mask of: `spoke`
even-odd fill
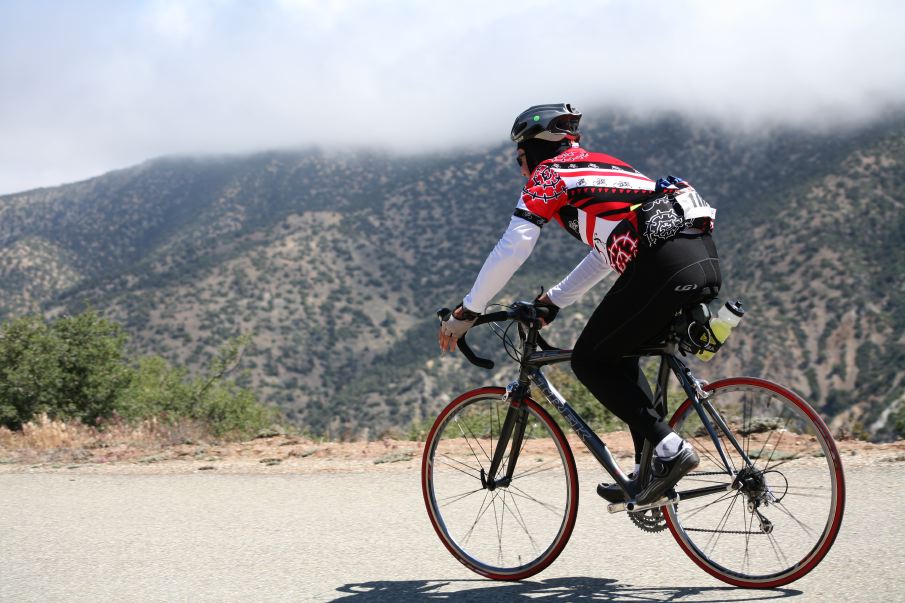
[[[742,423],[746,433],[744,444],[744,449],[746,457],[750,458],[749,454],[750,450],[750,442],[751,440],[749,427],[752,414],[752,410],[750,402],[747,396],[742,396],[742,416],[743,414]]]
[[[513,495],[518,496],[533,502],[557,515],[557,516],[562,515],[563,509],[557,507],[552,504],[541,501],[526,493],[522,490],[516,487],[510,485],[508,488]]]
[[[555,469],[560,466],[554,459],[550,465],[546,466],[542,465],[528,470],[524,473],[520,474],[516,476],[513,476],[512,481],[525,477],[548,471]]]
[[[783,430],[780,433],[779,437],[764,465],[763,471],[765,472],[770,469],[770,462],[778,451],[780,443],[782,442],[783,438],[787,432],[788,419],[785,426],[784,424]],[[779,459],[777,460],[780,461],[788,462],[789,460],[793,460],[794,456],[793,458]]]
[[[780,460],[776,463],[769,467],[769,471],[773,471],[778,467],[788,463],[794,460],[798,460],[797,456],[796,458],[789,458]],[[767,469],[758,469],[758,471],[764,472],[768,471]]]
[[[484,490],[484,488],[480,488],[475,490],[474,490],[460,494],[452,495],[439,500],[438,501],[441,507],[448,506],[458,501],[468,497],[480,491]]]
[[[815,499],[824,500],[831,499],[831,495],[827,494],[823,495],[809,494],[797,492],[791,492],[787,491],[783,497],[783,500],[787,494],[795,497],[804,498],[811,498]]]
[[[777,431],[775,428],[769,434],[765,440],[763,445],[757,455],[757,460],[760,460],[767,445]],[[781,431],[779,439],[781,441],[783,434],[787,428],[788,424],[792,417],[790,416],[786,418]],[[784,407],[777,417],[781,420],[786,411]],[[769,458],[764,465],[764,470],[768,469],[769,462]],[[778,442],[776,443],[770,457],[772,460],[772,454],[775,453]]]
[[[691,438],[697,445],[696,450],[700,450],[700,452],[710,460],[715,466],[720,468],[724,470],[728,470],[728,469],[721,460],[717,459],[714,455],[709,452],[706,447],[697,436],[691,434]],[[708,444],[712,444],[712,440],[707,440]]]
[[[470,472],[465,470],[458,466],[447,462],[442,463],[449,467],[466,475],[471,478],[476,479],[480,482],[480,477],[471,472],[480,471],[446,455],[443,455],[445,459],[455,462],[468,468]]]
[[[498,541],[498,563],[502,564],[502,535],[500,522],[497,517],[496,496],[493,499],[493,513],[495,522],[496,530]],[[505,495],[505,491],[503,494]]]
[[[779,563],[785,565],[784,569],[788,567],[789,563],[772,533],[768,533],[767,535]]]
[[[708,542],[708,547],[711,541],[713,542],[713,546],[708,554],[712,554],[713,550],[716,546],[721,536],[723,531],[728,523],[731,512],[739,498],[735,496],[732,500],[717,527],[716,531]]]
[[[783,513],[793,520],[805,533],[811,536],[816,536],[817,534],[813,529],[802,521],[795,517],[781,502],[776,502],[773,506],[778,509]]]
[[[684,519],[686,520],[690,518],[713,505],[723,501],[731,497],[736,497],[740,495],[740,492],[736,491],[731,491],[722,495],[717,499],[711,502],[701,506],[697,507],[693,507],[689,512],[684,514]]]
[[[534,538],[528,530],[526,521],[525,521],[517,502],[516,496],[512,496],[510,500],[511,500],[516,510],[518,515],[512,514],[516,521],[522,528],[532,545],[536,554],[540,555],[540,551]],[[509,513],[512,513],[511,509]]]
[[[468,438],[468,436],[462,426],[457,415],[454,420],[461,433],[479,466],[481,465],[481,459],[479,459]],[[485,456],[487,455],[482,446],[481,449]],[[476,443],[480,446],[480,442],[476,440]]]
[[[491,502],[495,498],[496,494],[489,491],[489,490],[485,492],[485,496],[482,502],[477,515],[472,525],[463,537],[463,544],[467,543],[469,538],[480,519],[486,511],[486,509],[490,507],[490,503],[487,502],[487,498],[492,495]]]
[[[754,517],[754,513],[749,513],[749,516],[747,524],[747,529],[745,535],[745,555],[743,563],[750,562],[749,555],[749,549],[750,537],[752,529]],[[744,513],[742,516],[744,526]]]

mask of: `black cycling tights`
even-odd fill
[[[677,238],[662,243],[653,249],[645,248],[629,265],[596,309],[575,344],[571,364],[578,379],[610,410],[630,426],[636,449],[636,462],[639,462],[644,437],[655,445],[671,432],[667,423],[653,407],[650,388],[639,366],[639,358],[623,358],[663,333],[679,309],[700,300],[705,287],[720,288],[721,275],[715,246],[709,234],[696,238]]]

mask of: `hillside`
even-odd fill
[[[226,337],[251,332],[255,346],[245,354],[246,382],[313,432],[342,437],[382,434],[434,413],[455,389],[511,378],[505,371],[492,378],[452,357],[437,357],[433,311],[462,297],[507,222],[521,184],[509,144],[483,150],[416,157],[314,150],[229,157],[160,159],[76,184],[0,197],[0,313],[6,317],[38,310],[53,315],[91,305],[127,326],[134,347],[199,367]],[[647,121],[587,112],[585,142],[588,147],[612,152],[653,177],[673,173],[687,177],[718,210],[718,242],[725,265],[725,292],[742,297],[750,311],[729,349],[699,371],[712,377],[729,372],[766,376],[790,384],[843,426],[859,420],[879,438],[889,434],[882,411],[905,394],[905,305],[903,301],[905,118],[897,115],[863,129],[826,133],[777,131],[745,136],[667,116]],[[548,226],[535,252],[500,299],[527,298],[564,275],[585,252],[563,232]],[[604,287],[558,320],[550,338],[567,347]],[[493,342],[477,342],[484,351],[495,350]]]

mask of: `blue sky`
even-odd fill
[[[645,115],[667,109],[749,131],[775,125],[826,127],[869,119],[887,108],[905,103],[905,35],[905,3],[894,1],[712,1],[614,2],[519,1],[398,2],[285,0],[18,1],[0,0],[0,194],[83,179],[161,155],[236,153],[313,145],[338,148],[368,146],[415,152],[504,141],[515,114],[532,103],[570,101],[587,113],[598,107],[614,107]]]

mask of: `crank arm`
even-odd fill
[[[608,513],[631,512],[638,512],[658,508],[668,504],[676,504],[679,500],[679,495],[677,494],[671,498],[665,496],[651,503],[643,505],[639,505],[633,501],[609,504],[607,507]]]

